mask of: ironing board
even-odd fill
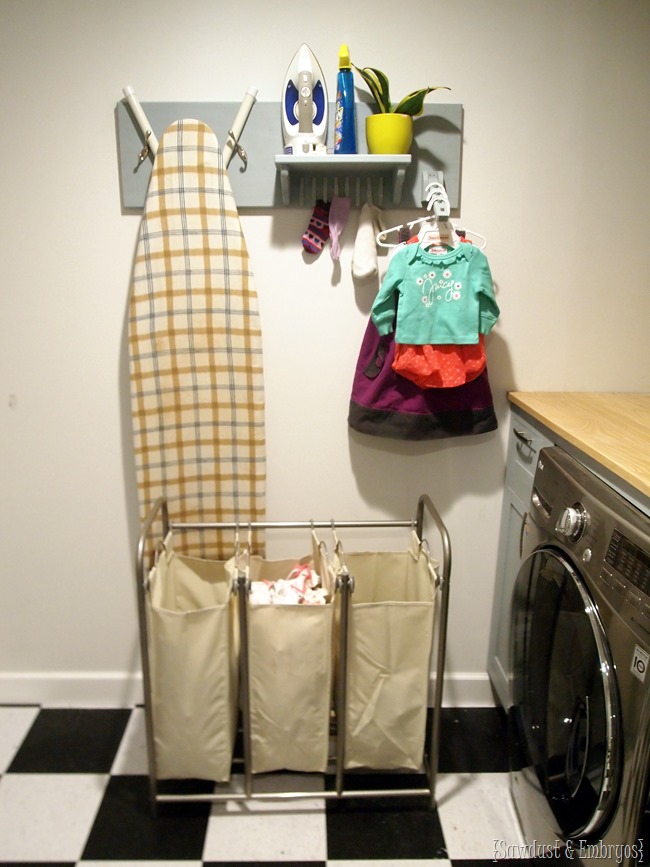
[[[148,190],[135,257],[129,306],[128,340],[134,447],[140,508],[143,521],[159,495],[166,496],[173,521],[184,523],[259,521],[264,519],[266,468],[262,347],[256,289],[235,203],[217,139],[210,128],[198,120],[179,120],[168,127],[160,140]],[[180,534],[183,554],[225,560],[234,552],[232,534],[191,531]]]

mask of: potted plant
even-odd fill
[[[366,117],[366,136],[369,154],[404,154],[409,152],[412,140],[413,117],[422,115],[425,97],[431,92],[437,89],[450,89],[444,86],[431,86],[412,91],[395,104],[391,104],[389,81],[385,73],[373,67],[359,67],[352,63],[354,68],[366,83],[375,101],[378,112]]]

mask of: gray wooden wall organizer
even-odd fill
[[[351,158],[337,155],[315,158],[313,164],[306,165],[306,158],[289,160],[283,155],[279,102],[256,102],[239,141],[248,155],[247,167],[234,153],[229,169],[229,176],[238,208],[272,208],[286,206],[310,206],[316,198],[331,199],[333,195],[349,195],[357,208],[370,199],[381,207],[422,208],[426,185],[442,172],[452,210],[459,210],[463,128],[463,106],[458,104],[426,104],[424,114],[415,119],[414,138],[410,158],[386,158],[358,154]],[[139,210],[143,208],[152,167],[151,157],[139,162],[138,156],[144,145],[143,136],[126,101],[122,100],[116,105],[116,124],[122,208]],[[220,143],[224,144],[239,108],[239,103],[183,103],[143,102],[142,106],[158,139],[168,125],[181,118],[195,118],[203,121],[213,129]],[[365,151],[365,118],[372,108],[364,103],[357,103],[357,126],[360,151]],[[333,143],[333,133],[330,128],[328,146]],[[335,112],[330,106],[330,127]]]

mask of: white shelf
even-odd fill
[[[359,184],[363,179],[378,175],[386,175],[392,182],[392,205],[400,204],[406,171],[411,163],[411,155],[380,155],[362,154],[346,155],[338,154],[306,155],[275,155],[276,168],[280,173],[282,203],[288,206],[291,202],[291,190],[290,175],[294,173],[304,178],[311,178],[313,184],[317,184],[317,179],[340,178],[343,186],[348,188],[351,180]]]

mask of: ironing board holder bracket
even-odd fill
[[[443,170],[451,208],[459,209],[463,126],[463,106],[458,104],[426,104],[422,117],[417,117],[411,155],[383,156],[360,153],[350,156],[329,154],[314,158],[305,166],[299,162],[305,157],[293,156],[290,160],[283,154],[279,102],[258,102],[248,92],[242,104],[231,102],[140,102],[124,88],[125,96],[115,107],[121,202],[124,211],[141,211],[144,205],[158,138],[172,122],[185,118],[202,120],[217,134],[227,166],[230,156],[244,146],[247,162],[231,161],[229,179],[238,209],[247,208],[307,207],[313,204],[313,193],[321,199],[324,186],[330,197],[336,183],[341,196],[347,189],[355,207],[369,200],[381,207],[415,208],[423,205],[423,174],[434,176]],[[365,116],[371,113],[371,105],[359,102],[356,106],[358,130],[362,131]],[[245,129],[232,122],[235,116],[245,118]],[[365,137],[359,134],[359,151],[365,147]],[[332,105],[329,114],[332,125],[335,113]],[[333,142],[333,128],[326,139]]]

